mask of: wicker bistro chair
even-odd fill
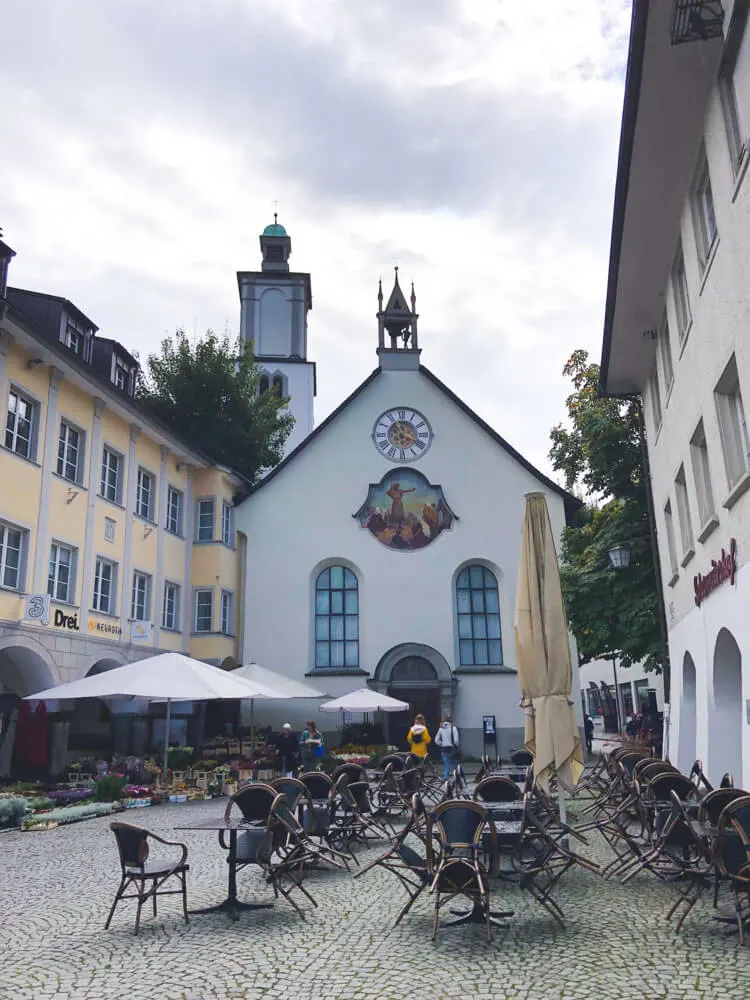
[[[184,920],[189,923],[187,907],[186,876],[189,869],[187,862],[188,849],[185,844],[166,840],[144,829],[122,822],[112,822],[109,827],[115,835],[121,866],[121,881],[105,925],[108,930],[118,903],[123,899],[137,899],[135,934],[139,932],[142,907],[151,899],[153,908],[153,915],[157,916],[157,896],[180,894],[182,898]],[[149,839],[160,844],[181,849],[181,856],[174,862],[149,859]],[[174,877],[181,887],[175,889],[163,889],[164,884]],[[131,885],[135,891],[132,895],[125,895]]]
[[[658,773],[646,783],[642,802],[649,824],[650,849],[646,849],[619,869],[622,883],[626,883],[642,870],[647,869],[662,880],[678,878],[686,868],[693,866],[699,861],[694,852],[695,842],[690,830],[686,830],[680,811],[675,808],[675,796],[684,804],[695,800],[697,793],[696,787],[689,778],[675,771]]]
[[[370,839],[386,839],[396,832],[382,812],[376,814],[370,798],[369,785],[366,781],[354,782],[343,781],[339,788],[341,816],[345,831],[345,841],[349,843],[354,840],[365,843]]]
[[[488,821],[487,811],[477,802],[466,800],[453,800],[439,804],[428,814],[425,841],[428,872],[431,878],[430,891],[435,894],[433,933],[432,938],[436,938],[441,909],[457,897],[464,897],[472,903],[472,909],[445,922],[444,926],[473,922],[485,924],[489,941],[493,923],[500,923],[500,918],[514,915],[509,911],[501,913],[492,911],[490,905],[490,879],[496,874],[498,853],[494,824]]]
[[[397,926],[408,913],[416,900],[429,885],[431,880],[427,865],[425,840],[426,834],[426,817],[424,805],[418,792],[412,798],[412,813],[387,850],[354,875],[355,879],[376,867],[380,867],[396,876],[404,887],[409,897],[397,916],[394,926]],[[410,838],[412,843],[406,843]]]
[[[716,866],[718,878],[729,883],[734,896],[734,907],[740,945],[744,944],[744,923],[748,916],[747,905],[750,901],[750,794],[730,802],[724,809],[719,817],[718,834],[713,856]],[[744,909],[741,901],[744,895],[746,904]]]
[[[709,886],[714,882],[717,894],[719,881],[715,874],[715,866],[712,858],[710,842],[701,835],[694,827],[682,801],[677,793],[673,789],[672,796],[674,809],[681,828],[681,835],[689,849],[685,851],[685,857],[693,854],[694,862],[684,867],[681,880],[674,883],[678,894],[676,901],[667,913],[668,921],[675,914],[682,904],[686,904],[676,923],[675,932],[679,932],[685,920],[695,904]]]
[[[530,751],[522,748],[515,751],[510,754],[510,760],[512,764],[526,767],[534,763],[534,758]]]
[[[359,862],[353,854],[336,849],[343,846],[343,833],[335,821],[338,793],[330,777],[322,772],[312,772],[301,775],[300,780],[310,792],[311,800],[302,800],[302,812],[301,823],[306,837],[317,842],[320,848],[320,860],[331,860],[336,866],[341,863],[349,870],[349,861]]]
[[[477,801],[491,803],[520,801],[523,797],[523,793],[516,783],[503,775],[490,775],[479,781],[474,788],[473,799]]]
[[[332,775],[332,780],[335,783],[341,775],[346,775],[348,782],[351,783],[366,780],[366,773],[365,769],[362,765],[351,762],[346,762],[335,769]]]

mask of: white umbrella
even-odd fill
[[[164,771],[166,775],[171,702],[190,701],[235,700],[275,697],[266,687],[239,677],[234,677],[228,672],[175,652],[167,652],[133,662],[104,672],[29,695],[25,700],[125,697],[137,697],[152,701],[165,701],[167,705],[164,759]]]
[[[361,688],[341,697],[320,705],[320,711],[327,712],[352,712],[363,713],[379,711],[392,712],[409,711],[409,703],[391,697],[368,688]]]
[[[245,679],[266,689],[268,698],[287,699],[297,699],[326,697],[327,693],[304,683],[261,666],[254,662],[238,667],[230,671],[231,675]],[[250,697],[250,720],[251,738],[254,744],[254,699]]]

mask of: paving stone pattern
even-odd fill
[[[160,901],[157,919],[145,913],[139,937],[133,935],[134,903],[122,902],[108,932],[102,928],[120,876],[116,848],[107,817],[43,832],[0,834],[0,1000],[287,1000],[367,1000],[489,998],[496,1000],[690,1000],[750,997],[750,947],[737,948],[736,936],[712,920],[708,896],[700,903],[678,937],[664,918],[675,892],[645,873],[624,887],[579,870],[568,872],[555,894],[566,914],[567,929],[560,931],[545,911],[515,886],[496,885],[495,907],[515,910],[507,930],[497,929],[489,945],[480,926],[441,929],[434,945],[431,940],[431,897],[425,893],[398,929],[392,923],[406,897],[394,878],[376,869],[357,882],[345,873],[322,871],[310,875],[309,885],[320,906],[315,910],[303,898],[308,920],[303,923],[282,899],[272,909],[243,913],[235,924],[223,914],[195,916],[186,927],[180,915],[178,895]],[[223,801],[162,806],[126,816],[169,839],[184,840],[190,848],[189,906],[205,906],[222,900],[226,887],[226,862],[213,833],[177,831],[175,827],[221,813]],[[256,871],[247,868],[239,875],[241,899],[269,900],[273,894]],[[589,853],[602,861],[609,857],[599,835],[592,837]],[[359,852],[362,860],[376,856],[370,847]]]

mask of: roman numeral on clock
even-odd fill
[[[404,409],[399,409],[398,412],[398,416],[400,420],[405,420],[406,416],[406,410]]]
[[[420,440],[416,440],[413,447],[421,450],[425,448],[425,444],[424,442]]]
[[[396,449],[393,447],[389,447],[388,452],[387,450],[388,457],[392,457],[391,458],[395,457],[396,453]]]

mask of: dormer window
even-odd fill
[[[259,394],[268,391],[270,384],[268,375],[262,374],[259,379],[258,388]]]
[[[114,382],[117,388],[123,391],[128,391],[129,387],[130,374],[129,370],[121,359],[117,358],[115,360],[114,377]]]
[[[273,387],[274,394],[280,397],[283,395],[283,379],[279,374],[273,377],[272,387]]]
[[[75,355],[83,355],[84,338],[82,333],[74,328],[72,325],[68,324],[66,329],[65,340],[65,344]]]

